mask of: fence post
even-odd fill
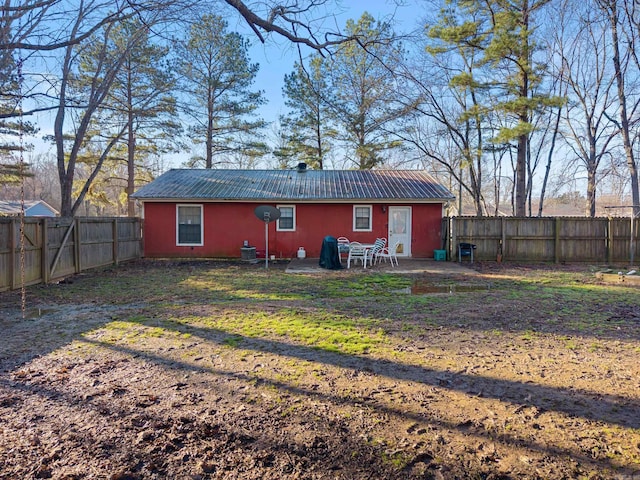
[[[135,229],[136,233],[135,234],[138,240],[138,253],[139,257],[137,258],[142,258],[144,255],[144,219],[137,217],[135,221]]]
[[[446,258],[450,259],[449,250],[449,221],[450,221],[449,217],[442,217],[441,224],[441,249],[444,249],[446,253]]]
[[[502,258],[503,260],[507,260],[506,255],[505,257],[506,245],[506,231],[505,227],[506,217],[502,216],[501,218],[500,216],[500,225],[501,233],[500,231],[501,239],[501,250]]]
[[[459,217],[452,217],[451,220],[451,238],[452,246],[451,244],[452,253],[450,258],[453,260],[455,257],[455,261],[459,260],[458,259],[457,238],[457,233],[456,229],[457,227],[457,223],[455,220]],[[454,257],[454,252],[455,252],[455,256]]]
[[[48,236],[49,220],[44,216],[41,220],[42,235],[41,256],[41,277],[44,284],[48,284],[50,279],[49,270],[50,266],[49,261]]]
[[[119,262],[118,255],[119,248],[118,239],[118,218],[114,216],[112,227],[113,244],[112,242],[113,250],[113,261],[116,266]]]
[[[630,230],[629,253],[629,258],[630,256],[629,264],[631,268],[634,263],[636,244],[635,240],[636,236],[635,233],[636,227],[635,216],[635,212],[633,208],[632,210],[630,220]]]
[[[614,239],[613,226],[612,217],[608,217],[607,230],[606,246],[606,251],[607,265],[612,263]]]
[[[12,218],[10,222],[9,235],[9,247],[10,251],[9,260],[10,286],[10,289],[13,290],[16,288],[16,280],[15,276],[16,270],[15,265],[16,267],[16,219]]]
[[[557,264],[560,260],[560,228],[561,224],[560,217],[555,217],[554,230],[555,228],[554,235],[554,262]]]
[[[73,220],[75,224],[73,235],[74,233],[74,253],[75,273],[79,273],[82,271],[81,264],[81,257],[80,250],[81,246],[80,244],[81,240],[80,229],[80,218],[76,218]]]

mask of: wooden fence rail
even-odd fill
[[[630,264],[639,259],[638,243],[638,222],[631,222],[631,218],[547,217],[542,218],[500,217],[454,217],[444,219],[444,231],[448,232],[448,241],[449,258],[457,260],[457,245],[463,241],[477,245],[473,256],[480,260],[497,260],[500,256],[503,261],[534,262],[592,262]]]
[[[117,218],[80,217],[72,219],[50,218],[25,218],[24,229],[24,245],[21,249],[20,218],[0,218],[0,291],[15,289],[21,287],[23,280],[22,266],[24,266],[24,285],[31,285],[43,282],[47,283],[84,270],[141,258],[142,254],[141,237],[141,220],[137,218]],[[24,261],[21,259],[24,251]]]
[[[463,242],[476,244],[474,257],[479,260],[496,260],[500,256],[503,261],[526,262],[589,262],[631,264],[640,258],[637,223],[628,218],[549,217],[541,218],[498,217],[453,217],[444,219],[443,231],[447,233],[449,259],[457,260],[457,244]],[[50,282],[89,269],[142,258],[142,227],[140,218],[109,218],[83,217],[71,219],[49,218],[26,218],[24,228],[24,249],[20,244],[20,221],[16,218],[0,218],[0,291],[19,288],[22,284],[22,267],[24,263],[24,285]]]

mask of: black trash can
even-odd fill
[[[476,244],[466,243],[458,243],[458,262],[462,262],[462,257],[466,256],[470,257],[471,264],[474,260],[474,251],[476,248]]]
[[[338,246],[336,238],[332,236],[326,236],[323,240],[319,262],[319,267],[327,269],[342,269],[338,250]]]

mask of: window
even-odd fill
[[[280,211],[280,217],[277,221],[277,231],[295,231],[295,206],[279,206],[277,207]]]
[[[202,205],[177,205],[177,245],[203,246],[202,215]]]
[[[371,220],[372,212],[372,206],[354,206],[353,213],[353,231],[372,231],[372,224]]]

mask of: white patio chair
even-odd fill
[[[379,252],[376,257],[376,262],[379,259],[384,259],[386,263],[388,258],[392,267],[397,266],[398,264],[397,254],[397,250],[401,242],[397,242],[391,247],[385,247]],[[395,260],[395,265],[393,264]]]
[[[337,244],[340,261],[341,263],[342,261],[342,255],[348,255],[350,242],[349,242],[348,238],[347,238],[343,236],[337,238]]]
[[[364,268],[366,268],[367,256],[367,250],[361,243],[357,242],[351,242],[349,245],[349,252],[347,260],[347,268],[350,268],[351,261],[353,260],[355,265],[355,261],[360,260],[363,264]]]
[[[370,265],[373,266],[374,262],[378,263],[377,262],[377,255],[383,250],[386,245],[386,238],[377,238],[374,243],[373,247],[369,248],[367,254],[368,260]]]

